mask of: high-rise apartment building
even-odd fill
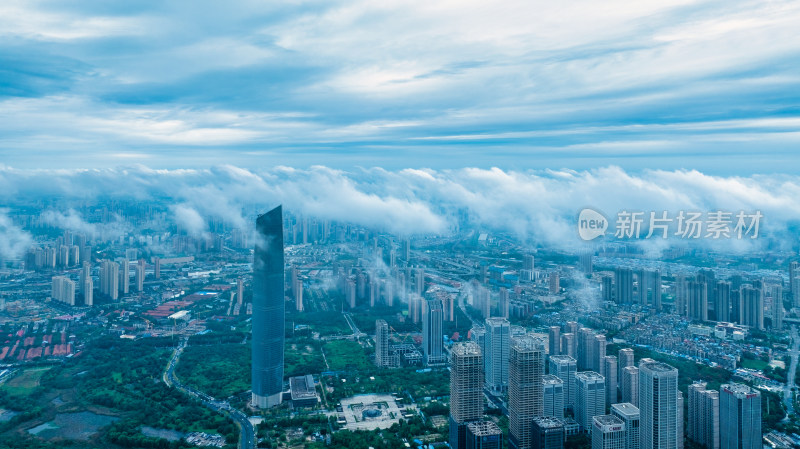
[[[484,385],[483,358],[480,347],[474,342],[455,343],[450,351],[450,431],[449,440],[451,449],[466,449],[466,423],[479,420],[483,417],[484,401],[483,389]]]
[[[687,438],[708,449],[720,449],[719,404],[719,392],[714,390],[706,390],[707,382],[700,381],[696,381],[688,387],[688,423],[686,431]]]
[[[505,391],[508,385],[508,375],[510,343],[511,343],[510,332],[510,325],[509,321],[503,318],[488,318],[486,321],[485,351],[484,356],[486,383],[488,387],[495,391]]]
[[[641,425],[640,444],[641,449],[676,449],[678,442],[678,371],[673,367],[663,363],[652,361],[646,361],[639,364],[639,398],[640,420]]]
[[[544,403],[543,391],[544,387],[543,380],[545,352],[544,341],[530,336],[524,336],[512,341],[509,356],[509,381],[508,404],[509,426],[509,444],[512,449],[530,449],[532,444],[531,423],[534,417],[543,415]]]

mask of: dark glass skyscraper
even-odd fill
[[[252,348],[252,404],[262,409],[281,404],[283,385],[284,346],[284,315],[285,311],[284,292],[284,255],[282,217],[282,208],[278,207],[258,217],[256,221],[256,239],[253,266]]]

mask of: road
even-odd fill
[[[364,333],[359,330],[351,316],[350,313],[344,312],[343,313],[344,317],[347,323],[351,329],[353,333],[353,337],[354,335],[357,339],[360,338],[365,337],[367,334]]]
[[[793,397],[793,387],[796,387],[794,382],[798,364],[798,357],[800,345],[800,339],[798,338],[797,327],[792,324],[792,331],[791,335],[792,339],[792,343],[789,352],[791,359],[787,377],[787,383],[784,392],[784,401],[788,415],[784,419],[784,421],[788,421],[790,415],[794,414]]]
[[[182,384],[174,374],[180,355],[187,345],[188,339],[184,338],[174,352],[163,375],[163,380],[169,387],[173,386],[182,392],[197,399],[209,408],[230,418],[236,423],[240,431],[239,449],[254,449],[256,446],[256,439],[254,427],[245,414],[241,411],[230,406],[228,402],[215,399],[203,392]]]

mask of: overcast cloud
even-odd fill
[[[204,167],[226,163],[261,169],[284,165],[306,168],[316,164],[345,169],[379,166],[395,171],[407,167],[537,169],[586,169],[613,164],[629,170],[694,168],[720,175],[800,171],[800,41],[797,37],[800,3],[793,1],[577,1],[573,2],[517,1],[300,1],[296,2],[218,1],[61,2],[42,0],[4,0],[0,6],[0,162],[20,168],[104,168],[136,163],[169,168]]]

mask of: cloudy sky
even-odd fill
[[[22,169],[103,168],[141,164],[158,168],[206,167],[223,164],[269,169],[278,165],[306,168],[316,164],[337,168],[363,167],[456,169],[466,167],[514,169],[589,169],[613,165],[628,170],[687,168],[724,176],[800,172],[800,35],[800,2],[794,1],[479,1],[175,1],[114,2],[99,0],[74,2],[3,0],[0,4],[0,165]]]

